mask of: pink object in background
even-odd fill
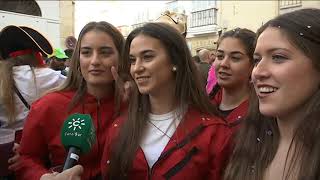
[[[206,90],[207,94],[209,94],[210,93],[217,82],[217,80],[215,74],[215,69],[213,65],[211,65],[210,69],[209,69],[207,81]]]

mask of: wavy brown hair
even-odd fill
[[[279,129],[275,118],[262,115],[259,111],[259,105],[256,95],[252,93],[248,117],[244,122],[242,129],[237,137],[237,141],[233,155],[227,168],[225,174],[225,180],[262,180],[266,170],[274,158],[278,148],[280,137]],[[285,169],[286,170],[283,174],[282,179],[290,179],[293,175],[299,180],[316,180],[320,179],[320,144],[319,140],[320,134],[320,87],[306,104],[307,108],[296,129],[295,128],[293,139],[288,154],[292,152],[292,158],[286,160]],[[269,21],[258,30],[258,37],[266,28],[271,27],[279,28],[282,34],[287,37],[289,41],[312,61],[314,68],[320,71],[320,9],[302,9],[296,11],[281,15]],[[303,32],[303,36],[299,35]]]
[[[175,95],[178,105],[185,105],[187,104],[197,109],[202,112],[210,114],[217,114],[217,108],[210,101],[201,82],[196,66],[192,60],[190,52],[184,37],[177,31],[169,25],[161,23],[148,23],[132,31],[127,38],[125,48],[123,61],[120,61],[119,66],[119,72],[122,77],[123,78],[130,81],[134,84],[136,84],[129,74],[130,64],[129,56],[131,43],[136,36],[143,35],[148,36],[159,40],[165,48],[170,58],[171,63],[177,67],[177,71],[175,73],[175,80],[176,84]],[[148,95],[139,93],[137,86],[134,85],[132,94],[129,105],[128,116],[123,125],[112,149],[111,156],[110,173],[106,174],[112,179],[127,179],[125,175],[130,169],[141,139],[143,131],[146,126],[148,115],[150,112],[150,104]]]
[[[80,71],[80,54],[81,42],[85,34],[91,31],[100,31],[105,33],[109,35],[112,39],[119,54],[119,59],[122,59],[122,53],[124,46],[125,41],[122,35],[118,29],[111,24],[103,21],[99,22],[90,22],[84,26],[79,35],[77,43],[72,56],[70,60],[70,69],[68,73],[66,81],[62,84],[63,85],[54,91],[64,91],[73,90],[77,91],[69,105],[69,109],[72,109],[76,104],[80,102],[87,90],[86,86],[86,82],[82,75]],[[118,98],[118,90],[115,93]],[[120,104],[117,104],[117,108],[119,109]],[[113,88],[115,86],[113,83]]]

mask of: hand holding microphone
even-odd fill
[[[62,128],[61,135],[61,139],[62,143],[67,150],[68,148],[68,154],[64,164],[63,171],[67,170],[67,169],[71,168],[77,164],[79,159],[79,155],[85,153],[89,152],[96,141],[95,129],[90,115],[86,114],[73,114],[67,118],[64,123]]]
[[[81,175],[83,172],[83,167],[79,165],[77,165],[67,170],[62,172],[63,173],[51,173],[45,174],[41,176],[40,180],[81,180]]]

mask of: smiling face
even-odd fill
[[[313,65],[311,60],[307,57],[298,49],[289,42],[286,36],[284,36],[278,28],[269,27],[259,36],[254,55],[255,62],[257,63],[253,70],[252,75],[255,90],[259,98],[259,108],[261,113],[265,115],[280,118],[300,113],[304,110],[302,106],[306,103],[309,98],[318,90],[320,81],[320,75]]]
[[[93,30],[86,33],[81,41],[80,50],[80,66],[83,77],[86,81],[89,92],[91,88],[102,86],[105,86],[113,82],[113,77],[111,73],[111,67],[116,65],[117,60],[118,62],[119,55],[112,38],[107,33],[97,30]]]
[[[214,64],[216,74],[218,83],[221,87],[226,88],[236,88],[244,85],[248,85],[252,67],[252,65],[243,45],[237,38],[228,37],[223,39],[220,43],[216,54],[216,58],[213,64]]]
[[[131,61],[130,72],[132,77],[135,81],[140,92],[140,93],[145,94],[155,95],[167,92],[173,90],[175,86],[175,78],[173,70],[172,72],[173,65],[170,60],[170,58],[166,49],[162,43],[157,39],[141,34],[134,38],[131,43],[130,48],[130,63]]]

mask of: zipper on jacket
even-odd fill
[[[151,180],[152,172],[152,168],[150,168],[146,159],[144,152],[143,151],[143,156],[145,161],[147,164],[148,170],[147,168],[148,178],[146,179]],[[155,165],[151,166],[154,167],[154,166]]]
[[[100,157],[100,150],[101,146],[100,148],[99,138],[98,134],[99,134],[100,123],[101,115],[100,110],[101,102],[100,104],[100,99],[97,99],[97,124],[96,137],[98,149],[98,154]]]
[[[158,163],[159,162],[163,159],[164,159],[164,158],[160,156],[158,160],[154,163],[152,167],[150,168],[148,164],[148,172],[147,170],[148,174],[148,180],[149,180],[153,179],[151,178],[153,173],[154,168]],[[145,154],[144,156],[146,163],[147,161],[145,157]]]
[[[100,99],[97,99],[97,132],[100,126],[100,121],[101,117],[100,108],[101,102],[100,104]]]
[[[151,178],[153,173],[154,168],[163,158],[164,160],[163,156],[160,155],[158,159],[153,165],[150,169],[149,164],[148,167],[147,171],[148,173],[148,180],[149,180],[153,179]],[[144,158],[147,164],[148,164],[147,160],[146,159],[144,152],[143,155],[144,153]]]
[[[100,104],[100,99],[97,99],[97,133],[98,133],[100,125],[101,115],[100,110],[101,102]]]
[[[170,152],[171,155],[174,151],[175,151],[181,148],[186,144],[188,143],[202,131],[205,128],[202,124],[192,130],[190,134],[186,135],[186,136],[181,142],[177,144],[173,147],[165,152],[165,153]],[[156,165],[160,161],[167,158],[167,155],[163,155],[163,152],[162,152],[158,159],[153,165],[151,168],[151,170],[149,166],[148,167],[148,179],[151,180],[151,177],[153,173],[153,170]],[[144,156],[146,163],[147,161],[145,155]]]
[[[148,166],[147,170],[148,178],[146,179],[151,180],[152,172],[152,167],[151,170],[146,159],[144,152],[142,151],[143,152],[143,156],[146,163],[147,163],[147,168]],[[156,164],[156,163],[158,160],[154,163]],[[151,166],[154,167],[154,166],[155,165]]]

